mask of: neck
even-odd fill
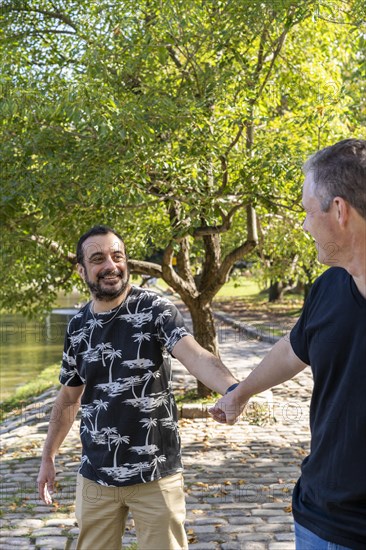
[[[359,275],[355,275],[351,273],[351,274],[358,289],[362,296],[366,299],[366,278],[365,273]]]
[[[343,266],[353,278],[356,285],[359,291],[364,298],[366,298],[366,220],[353,211],[353,222],[348,229],[350,229],[348,238],[343,248],[346,252],[342,255],[344,256]]]
[[[353,250],[353,256],[345,267],[350,274],[352,276],[359,291],[364,298],[366,298],[366,250],[363,244],[362,249],[354,247]]]
[[[93,294],[91,308],[94,313],[101,313],[109,311],[117,307],[123,303],[127,297],[130,291],[131,287],[129,284],[122,294],[114,299],[109,301],[105,300],[98,300]]]

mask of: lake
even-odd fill
[[[2,315],[0,319],[0,401],[7,397],[18,387],[32,380],[37,374],[50,365],[56,363],[61,363],[65,331],[68,322],[78,309],[70,308],[65,302],[64,309],[54,310],[44,322],[33,320],[29,320],[19,315]]]

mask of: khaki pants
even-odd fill
[[[76,508],[75,512],[80,531],[76,550],[120,550],[122,546],[122,540],[129,509],[135,522],[138,550],[186,550],[188,546],[186,534],[184,529],[185,511],[185,501],[183,487],[183,475],[179,473],[155,481],[124,487],[110,487],[101,485],[85,478],[78,474],[76,493]]]

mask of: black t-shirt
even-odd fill
[[[293,350],[300,359],[312,367],[314,386],[310,410],[311,446],[310,455],[303,460],[301,476],[295,488],[293,498],[293,513],[296,521],[325,540],[359,550],[366,550],[366,300],[360,293],[348,272],[340,268],[329,268],[314,284],[300,318],[291,332],[290,339]]]
[[[70,322],[67,331],[60,380],[61,384],[73,386],[85,385],[81,407],[82,416],[80,429],[83,452],[79,472],[85,477],[104,485],[123,486],[155,480],[182,470],[180,441],[177,419],[177,411],[171,385],[170,353],[181,338],[189,334],[184,325],[182,316],[171,302],[150,291],[133,287],[127,299],[119,306],[106,313],[93,314],[88,303]]]

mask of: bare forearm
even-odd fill
[[[198,362],[189,368],[190,373],[206,386],[214,391],[223,395],[229,387],[238,382],[238,381],[220,359],[207,352],[202,354]]]
[[[44,446],[40,468],[37,480],[40,499],[47,504],[51,504],[52,500],[52,495],[56,473],[55,464],[55,456],[73,424],[80,405],[80,398],[83,391],[83,387],[70,387],[62,386],[54,404],[51,414],[47,437]]]
[[[194,338],[190,336],[186,336],[177,343],[174,348],[174,356],[186,367],[188,371],[207,387],[219,393],[224,394],[229,387],[238,381],[220,359],[215,356],[196,342]]]
[[[306,364],[301,361],[295,354],[287,337],[278,341],[271,350],[255,369],[251,373],[247,378],[240,383],[236,390],[237,397],[240,401],[244,402],[254,395],[273,387],[291,378],[306,367]]]
[[[55,456],[58,450],[71,428],[76,417],[80,404],[80,395],[82,390],[68,390],[62,389],[59,394],[54,404],[51,414],[48,432],[44,446],[42,456],[43,459],[48,458],[54,459]]]
[[[61,409],[60,409],[55,402],[55,405],[52,411],[50,421],[47,437],[43,449],[42,458],[54,458],[72,426],[76,416],[79,406],[74,404]]]
[[[236,421],[244,409],[249,399],[254,395],[260,393],[285,381],[291,378],[306,367],[306,364],[301,361],[295,354],[288,339],[284,338],[277,343],[256,368],[252,371],[250,375],[238,385],[236,389],[221,398],[210,411],[214,419],[221,422],[232,424]]]

